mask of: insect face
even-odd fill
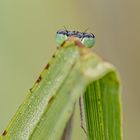
[[[83,43],[85,47],[90,48],[94,46],[95,42],[95,36],[91,33],[84,32],[74,31],[60,30],[58,32],[57,30],[56,36],[56,40],[59,45],[60,45],[66,40],[70,37],[73,36],[77,38]]]

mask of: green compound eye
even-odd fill
[[[89,33],[84,33],[82,40],[81,39],[82,43],[86,46],[84,47],[90,48],[94,46],[95,42],[95,36],[93,34]]]
[[[59,30],[58,32],[57,30],[56,37],[56,41],[60,46],[66,39],[67,41],[68,35],[66,34],[68,34],[66,30]]]

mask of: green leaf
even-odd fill
[[[84,101],[85,113],[87,125],[87,131],[89,139],[92,140],[96,139],[97,140],[121,140],[122,138],[121,125],[121,121],[120,98],[120,84],[119,82],[117,73],[115,73],[115,71],[109,73],[100,79],[93,82],[89,84],[84,95]]]
[[[112,120],[110,121],[114,123],[114,118],[119,118],[119,113],[118,100],[111,97],[115,96],[108,97],[110,96],[105,93],[109,91],[109,95],[115,94],[118,98],[118,94],[112,84],[109,84],[110,79],[115,83],[115,79],[111,78],[105,78],[107,74],[114,73],[114,76],[116,71],[113,66],[108,63],[102,61],[102,59],[92,52],[92,50],[84,47],[79,40],[75,39],[67,40],[59,49],[41,74],[31,90],[30,91],[25,100],[2,135],[2,139],[7,140],[60,140],[62,136],[68,122],[73,112],[76,103],[80,96],[84,95],[85,111],[86,116],[87,128],[89,139],[95,139],[100,137],[96,137],[92,133],[94,126],[89,124],[99,123],[97,127],[99,129],[101,124],[101,136],[104,140],[108,134],[108,129],[110,133],[111,132],[110,136],[114,135],[114,131],[116,131],[115,134],[119,135],[120,124],[119,121],[116,121],[117,128],[113,127],[113,132],[110,130],[112,126],[107,124],[108,118],[105,118],[106,113]],[[98,108],[94,107],[97,103],[93,103],[90,97],[92,94],[93,98],[95,95],[100,96],[99,92],[95,93],[95,92],[101,90],[104,92],[101,92],[105,97]],[[110,112],[105,110],[109,107],[108,106],[102,107],[101,105],[104,105],[104,99],[107,99],[113,106],[113,110],[117,104],[112,117],[110,116]],[[98,117],[95,118],[91,116],[94,114],[91,107],[96,108],[95,113],[99,112],[99,118]],[[100,81],[100,85],[105,86],[105,87],[100,88],[96,81]],[[89,87],[93,88],[90,92]],[[89,107],[92,110],[88,110]],[[96,139],[99,140],[103,140],[101,139]],[[115,112],[118,111],[118,113]]]

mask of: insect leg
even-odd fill
[[[84,121],[83,116],[82,103],[82,98],[80,95],[79,102],[80,116],[80,125],[86,135],[87,135],[86,129],[84,127]]]

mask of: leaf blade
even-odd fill
[[[44,71],[41,75],[41,79],[36,80],[41,82],[35,84],[28,96],[17,113],[12,121],[6,130],[6,135],[2,137],[5,140],[28,139],[42,139],[59,140],[61,137],[65,127],[73,111],[75,103],[81,95],[83,95],[86,88],[90,83],[100,79],[112,71],[115,71],[114,67],[111,65],[102,61],[101,58],[96,55],[89,49],[80,46],[80,42],[77,40],[71,40],[73,41],[67,40],[63,47],[58,52],[55,58],[51,62],[51,66],[48,71]],[[46,87],[48,81],[50,81],[55,85]],[[34,118],[35,123],[30,122]],[[32,107],[28,108],[30,104]],[[39,113],[37,116],[36,117],[36,113]],[[43,105],[39,105],[43,102]],[[104,134],[103,136],[100,138],[104,138]],[[39,98],[40,100],[36,102]],[[55,131],[55,136],[54,134]]]
[[[76,47],[71,43],[65,46],[59,50],[57,56],[56,54],[55,59],[51,60],[51,65],[49,69],[45,69],[41,74],[42,79],[39,83],[37,79],[37,81],[31,91],[33,92],[29,92],[26,98],[21,106],[6,129],[5,131],[7,132],[6,135],[3,135],[3,139],[13,139],[11,140],[18,139],[23,140],[29,139],[30,136],[37,124],[40,120],[43,113],[46,108],[47,108],[49,100],[51,100],[52,96],[55,96],[58,90],[69,73],[69,72],[77,59],[79,57],[79,53]],[[48,82],[50,81],[51,83]]]
[[[100,140],[121,140],[122,138],[122,133],[121,114],[120,95],[120,90],[119,81],[117,73],[116,73],[112,71],[103,77],[98,80],[95,81],[88,85],[86,92],[84,95],[84,101],[85,113],[87,125],[89,139],[91,140],[95,139]],[[93,109],[88,109],[89,107]]]

